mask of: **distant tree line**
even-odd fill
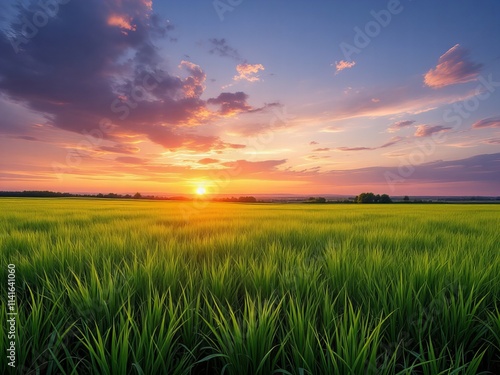
[[[181,196],[164,197],[149,195],[143,195],[138,192],[133,195],[129,194],[125,194],[109,193],[105,194],[101,193],[95,194],[83,194],[67,193],[48,191],[19,191],[15,192],[7,191],[0,191],[0,197],[34,197],[45,198],[78,197],[95,198],[118,199],[143,199],[166,200],[178,200],[185,201],[192,200],[192,198]],[[212,201],[233,202],[239,202],[254,203],[258,200],[252,196],[239,196],[241,197],[221,198],[213,198]]]
[[[241,196],[237,198],[233,196],[233,197],[213,198],[213,201],[224,202],[238,202],[249,203],[253,203],[257,202],[257,199],[255,197],[251,196]]]
[[[359,195],[355,197],[355,202],[358,203],[393,203],[393,202],[389,195],[385,194],[379,195],[380,194],[375,195],[374,193],[370,192],[366,193],[362,193]]]
[[[325,203],[327,202],[326,198],[322,197],[311,197],[305,202],[308,203]]]

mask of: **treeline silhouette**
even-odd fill
[[[331,201],[326,200],[326,198],[322,197],[311,197],[306,200],[305,203],[393,203],[393,202],[389,195],[385,194],[380,195],[380,194],[375,195],[373,192],[369,192],[367,193],[362,193],[354,198],[346,199]]]
[[[133,195],[129,194],[125,194],[109,193],[105,194],[101,193],[93,194],[79,194],[62,192],[44,191],[19,191],[15,192],[9,191],[0,191],[0,197],[27,197],[50,198],[60,198],[62,197],[67,198],[72,197],[95,198],[120,199],[142,199],[165,200],[178,200],[185,201],[192,200],[192,197],[178,196],[167,197],[150,195],[143,195],[138,192]],[[257,199],[252,196],[239,196],[241,197],[221,198],[205,198],[209,200],[224,202],[237,202],[256,203]]]

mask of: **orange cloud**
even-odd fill
[[[349,62],[344,60],[340,60],[342,61],[335,62],[336,74],[343,70],[352,68],[353,67],[357,64],[356,63],[355,61]]]
[[[107,24],[111,26],[114,26],[131,31],[135,31],[137,26],[130,23],[132,19],[131,17],[127,17],[122,15],[115,14],[111,14],[108,18],[107,20]]]
[[[256,74],[261,70],[265,70],[264,66],[261,64],[253,64],[244,63],[236,65],[236,69],[239,75],[234,76],[234,80],[238,81],[239,80],[245,80],[249,82],[253,82],[260,81],[260,79]]]
[[[474,63],[468,60],[468,51],[458,44],[456,44],[440,57],[437,65],[434,69],[430,69],[424,76],[424,82],[428,87],[435,88],[439,88],[455,84],[464,83],[476,80],[482,65]]]
[[[191,75],[183,80],[183,86],[186,97],[191,98],[196,98],[200,97],[203,92],[205,88],[204,83],[206,80],[206,75],[200,66],[188,61],[182,60],[178,68],[185,68]]]

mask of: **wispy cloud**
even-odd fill
[[[339,126],[334,125],[330,125],[320,130],[320,132],[333,133],[343,132],[345,129]]]
[[[204,158],[197,161],[199,162],[197,163],[205,165],[210,164],[214,164],[219,162],[219,160],[218,159],[210,158]]]
[[[500,117],[490,117],[492,118],[488,118],[480,120],[476,122],[472,125],[472,128],[476,129],[489,128],[500,128]]]
[[[451,128],[452,127],[447,127],[440,125],[431,126],[429,125],[418,125],[416,131],[413,136],[420,137],[427,137],[432,135],[433,134],[441,132],[450,130]]]
[[[403,121],[399,121],[392,124],[388,127],[387,131],[390,133],[396,132],[402,129],[410,126],[414,124],[416,122],[413,120],[407,120]]]
[[[215,54],[221,57],[226,57],[232,59],[236,61],[243,61],[238,50],[230,46],[225,38],[212,38],[208,40],[210,44],[209,54]]]
[[[491,145],[500,145],[500,138],[494,138],[486,140],[483,143]]]
[[[340,147],[336,148],[336,150],[345,152],[348,151],[368,151],[386,148],[396,144],[404,140],[406,138],[397,136],[396,137],[392,137],[389,141],[377,147]]]
[[[424,82],[428,87],[435,88],[439,88],[455,84],[464,83],[476,80],[479,74],[481,68],[481,64],[477,64],[469,60],[469,52],[457,43],[439,58],[437,66],[434,68],[429,70],[424,76]]]
[[[348,62],[350,61],[341,60],[340,61],[336,61],[335,64],[331,64],[333,67],[334,65],[336,70],[335,74],[337,74],[342,71],[346,69],[350,69],[356,65],[356,62],[354,61]]]

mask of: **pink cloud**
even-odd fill
[[[415,131],[414,136],[419,137],[426,137],[430,136],[435,133],[446,131],[450,130],[452,128],[439,125],[434,126],[424,125],[419,125],[417,128],[416,133]]]
[[[403,128],[408,127],[415,123],[415,121],[413,120],[407,120],[403,121],[399,121],[394,123],[388,128],[388,132],[391,133],[396,132]]]
[[[494,138],[486,140],[482,143],[493,145],[500,145],[500,138]]]
[[[476,80],[482,65],[474,63],[468,59],[468,51],[458,44],[456,44],[440,57],[437,65],[434,69],[430,69],[424,76],[424,82],[428,87],[435,88],[439,88],[455,84],[464,83]]]
[[[476,129],[485,128],[500,128],[500,117],[491,117],[493,118],[488,118],[475,122],[472,126],[472,128]]]
[[[357,62],[353,61],[349,62],[344,60],[339,60],[341,61],[335,62],[336,74],[346,69],[349,69],[355,66]],[[332,65],[334,65],[333,63]]]
[[[238,81],[239,80],[245,80],[249,82],[255,82],[260,81],[260,78],[256,75],[259,71],[264,70],[265,70],[264,66],[261,64],[253,64],[243,63],[237,65],[236,68],[238,75],[234,76],[234,80]]]
[[[464,94],[448,93],[436,90],[431,91],[417,86],[407,85],[408,86],[383,88],[367,88],[358,92],[354,92],[348,96],[342,96],[335,99],[329,106],[329,110],[314,120],[323,122],[365,117],[383,117],[404,114],[409,114],[413,115],[427,112],[445,105],[451,104],[471,98],[478,94],[477,90],[471,90]],[[370,100],[374,97],[380,98],[380,102],[375,103]]]

